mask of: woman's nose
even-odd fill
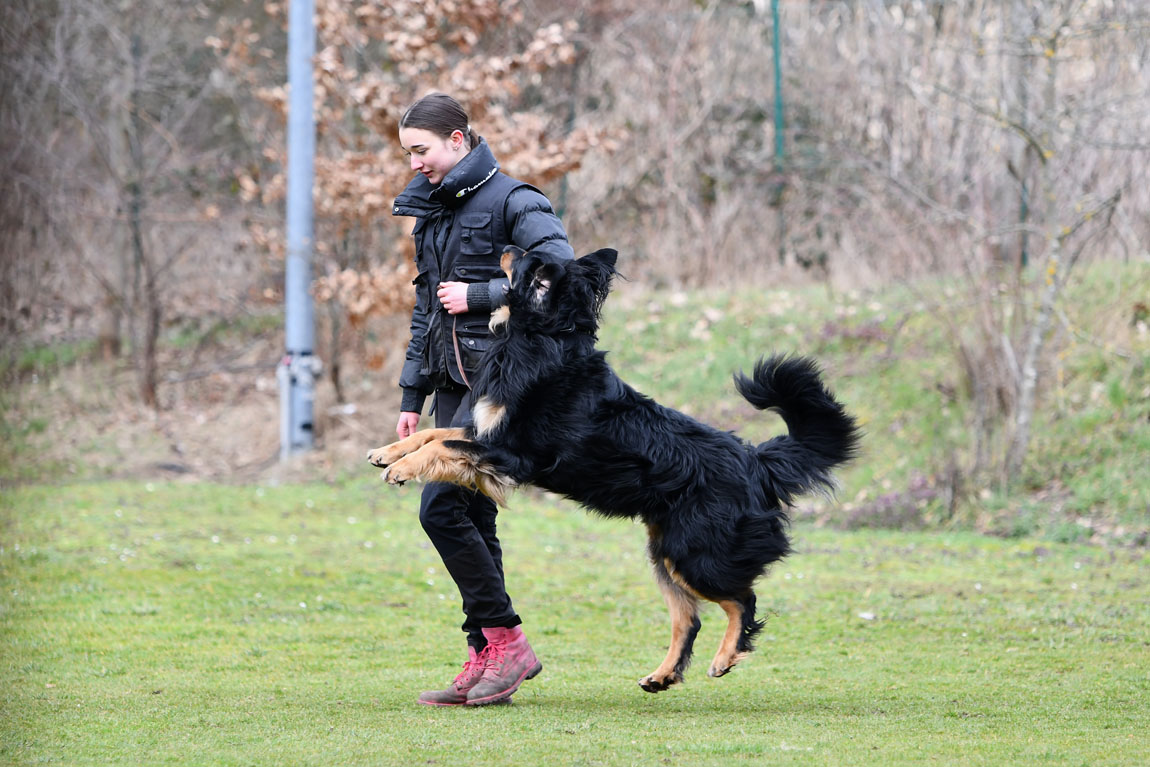
[[[416,156],[412,155],[410,164],[413,171],[418,171],[422,167],[422,163]]]

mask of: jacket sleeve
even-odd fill
[[[555,214],[549,201],[545,196],[533,188],[524,186],[515,190],[508,196],[504,216],[511,243],[525,250],[539,250],[567,259],[574,259],[574,254],[561,221]],[[491,311],[505,304],[505,296],[508,285],[507,278],[497,278],[484,283],[471,284],[468,289],[468,306],[471,311]]]
[[[398,383],[403,391],[401,406],[403,412],[421,412],[426,397],[432,389],[428,377],[422,374],[424,353],[427,344],[428,316],[428,308],[425,296],[429,293],[417,288],[415,305],[412,312],[410,328],[411,335],[406,351],[404,363]]]
[[[560,258],[573,259],[574,253],[560,219],[556,216],[550,203],[544,195],[530,187],[520,187],[509,195],[505,212],[505,217],[511,242],[519,247],[529,251],[534,250],[544,251]]]

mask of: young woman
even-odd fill
[[[414,231],[418,273],[410,339],[400,380],[403,396],[396,432],[403,439],[417,430],[425,398],[434,392],[433,409],[436,427],[461,426],[470,420],[469,382],[489,341],[489,314],[504,303],[506,279],[498,264],[507,244],[574,258],[564,229],[543,193],[502,173],[486,141],[475,133],[462,106],[450,96],[436,93],[421,98],[408,109],[400,123],[399,140],[417,174],[395,201],[393,215],[416,217]],[[543,669],[522,633],[521,622],[505,589],[500,545],[496,532],[496,506],[486,496],[445,483],[428,483],[421,496],[420,521],[461,593],[469,655],[462,671],[446,689],[422,693],[418,701],[430,705],[483,705],[508,700],[523,681]]]

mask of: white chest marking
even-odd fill
[[[505,305],[498,308],[491,314],[491,318],[489,322],[489,328],[492,333],[496,332],[498,328],[507,323],[510,318],[510,308]]]

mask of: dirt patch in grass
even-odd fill
[[[4,434],[12,443],[4,460],[4,481],[58,482],[79,479],[112,478],[240,482],[265,481],[330,480],[371,469],[362,458],[368,449],[391,440],[399,405],[397,361],[377,358],[369,365],[357,359],[344,360],[341,373],[345,395],[341,402],[328,375],[317,383],[315,409],[316,449],[285,462],[280,461],[280,407],[276,376],[281,339],[270,334],[190,366],[183,363],[178,352],[167,352],[162,367],[166,376],[160,388],[161,407],[156,411],[142,406],[136,394],[136,376],[128,363],[85,360],[47,374],[28,374],[5,395]]]

